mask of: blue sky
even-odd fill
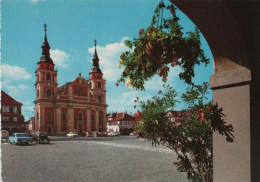
[[[92,65],[92,59],[94,48],[94,39],[97,39],[97,50],[100,60],[100,67],[107,81],[107,96],[108,112],[117,112],[126,111],[134,113],[139,108],[133,109],[135,104],[133,101],[137,96],[143,99],[148,99],[155,95],[162,86],[161,78],[156,76],[145,84],[146,91],[143,92],[129,89],[122,84],[118,87],[115,86],[116,81],[119,77],[122,71],[116,67],[119,62],[119,56],[126,48],[123,43],[125,39],[137,37],[140,29],[145,28],[150,24],[154,10],[159,0],[53,0],[1,0],[1,88],[11,96],[23,104],[23,114],[26,120],[34,115],[35,86],[35,71],[38,62],[41,56],[41,47],[44,37],[44,31],[43,24],[47,23],[47,35],[51,50],[51,56],[58,71],[58,80],[59,86],[71,81],[81,72],[83,77],[87,78]],[[213,60],[211,52],[205,39],[202,36],[202,46],[207,57],[212,61],[208,66],[197,66],[195,70],[196,76],[194,80],[196,84],[209,81],[209,77],[213,71]],[[187,87],[183,81],[179,80],[178,75],[180,68],[174,66],[169,75],[168,82],[181,94]],[[181,20],[180,22],[186,32],[194,29],[194,25],[182,12],[176,11]],[[180,109],[184,106],[181,102],[176,109]],[[168,0],[164,1],[169,4]]]

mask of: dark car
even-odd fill
[[[42,143],[50,143],[51,140],[49,138],[47,134],[43,133],[36,133],[37,141],[39,144]]]

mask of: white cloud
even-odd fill
[[[2,66],[1,64],[1,70],[2,76],[3,76],[5,80],[27,80],[31,78],[31,74],[27,72],[24,68],[14,65],[3,64]]]
[[[64,68],[68,68],[69,66],[69,64],[68,64],[70,60],[69,59],[70,55],[65,52],[61,50],[57,49],[55,50],[50,50],[51,57],[54,62],[54,63],[57,67]]]
[[[20,85],[18,85],[18,88],[22,90],[25,90],[29,87],[23,84]]]
[[[127,111],[128,113],[132,112],[133,115],[140,108],[138,107],[139,103],[133,101],[137,100],[137,96],[139,99],[144,101],[148,99],[151,99],[152,96],[146,92],[134,91],[132,91],[128,90],[128,91],[120,93],[116,95],[116,102],[114,97],[107,97],[107,104],[109,105],[108,110],[108,112],[123,112]],[[136,106],[136,108],[133,107]]]
[[[9,85],[4,85],[3,88],[6,88],[8,91],[8,95],[10,95],[12,97],[19,97],[21,94],[21,90],[23,89],[20,89],[20,84],[19,86]]]
[[[35,106],[25,106],[24,109],[28,111],[34,111]]]
[[[117,65],[119,62],[119,58],[121,54],[122,53],[129,49],[124,45],[124,41],[128,39],[130,39],[126,37],[125,37],[119,42],[114,43],[110,44],[107,44],[107,45],[103,47],[101,46],[97,46],[97,51],[99,58],[100,62],[99,63],[104,76],[109,82],[116,82],[116,81],[120,76],[122,72],[122,69],[118,69],[117,66]],[[94,54],[94,47],[90,48],[89,47],[88,51],[90,54]]]
[[[29,80],[32,77],[30,73],[27,72],[24,68],[14,65],[2,64],[4,65],[1,65],[2,80],[1,84],[2,88],[6,89],[7,93],[13,97],[19,97],[22,93],[24,91],[29,88],[27,85],[21,83],[25,81],[25,80]]]

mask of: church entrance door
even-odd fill
[[[78,124],[78,135],[82,135],[83,131],[83,124]]]
[[[51,135],[52,134],[51,129],[51,127],[49,126],[47,131],[48,135]]]

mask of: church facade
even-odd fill
[[[81,135],[87,132],[102,132],[106,131],[107,120],[106,115],[107,115],[106,92],[106,80],[103,79],[103,75],[99,67],[99,60],[96,49],[96,41],[95,44],[95,50],[93,58],[93,65],[89,75],[89,79],[87,80],[81,76],[81,73],[72,81],[65,84],[59,87],[57,82],[58,72],[55,68],[55,66],[50,56],[50,47],[47,39],[46,30],[46,25],[45,28],[45,34],[44,41],[41,47],[42,49],[42,55],[37,64],[37,69],[35,72],[36,80],[35,87],[36,91],[35,110],[35,131],[45,132],[51,135],[63,135],[69,132],[75,132]]]

